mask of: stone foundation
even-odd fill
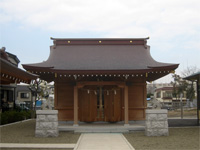
[[[56,110],[37,110],[36,113],[37,117],[36,121],[36,125],[35,136],[38,137],[57,137],[59,135],[58,128],[58,111]]]
[[[167,136],[169,135],[168,128],[168,120],[167,115],[168,111],[164,109],[157,109],[153,110],[146,110],[146,121],[145,132],[146,136]]]

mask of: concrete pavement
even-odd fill
[[[75,148],[73,149],[76,150],[135,150],[121,133],[84,133],[86,134],[81,134],[81,135]]]
[[[0,143],[0,149],[3,148],[20,148],[24,149],[37,148],[56,149],[54,148],[59,149],[74,148],[74,150],[135,150],[121,133],[82,133],[80,137],[77,143],[78,144],[43,144],[19,143]]]

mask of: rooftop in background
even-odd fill
[[[189,76],[184,78],[184,79],[191,80],[200,80],[200,72],[196,72],[198,73],[195,73]]]
[[[29,83],[32,79],[36,79],[38,76],[31,73],[25,71],[18,68],[18,63],[20,62],[16,55],[6,52],[4,46],[1,50],[0,48],[0,66],[1,64],[0,73],[0,84],[21,83],[19,82]]]
[[[0,54],[1,58],[2,58],[8,61],[14,65],[18,67],[18,65],[20,61],[16,55],[10,53],[5,51],[7,49],[4,47],[3,46],[0,50]]]

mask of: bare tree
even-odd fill
[[[188,81],[187,79],[186,83],[187,81],[186,96],[188,100],[189,98],[189,101],[192,101],[195,96],[194,83],[194,81]],[[200,71],[200,69],[195,66],[190,66],[188,67],[181,73],[183,78],[191,75],[195,73]]]
[[[45,96],[45,89],[47,88],[43,88],[47,85],[47,82],[38,78],[39,79],[33,80],[32,80],[29,86],[30,91],[31,89],[32,95],[33,97],[34,95],[34,101],[32,96],[31,100],[32,98],[31,106],[32,114],[32,118],[36,117],[35,116],[36,106],[37,101],[41,98]]]
[[[200,71],[200,69],[195,66],[189,66],[181,72],[181,75],[183,78],[191,75],[195,73]]]

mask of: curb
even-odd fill
[[[59,149],[73,148],[77,145],[75,144],[26,144],[28,143],[24,144],[20,143],[21,144],[15,143],[0,143],[0,148],[23,148],[27,149],[34,148],[32,149],[37,148],[41,148],[56,149],[54,148]]]
[[[130,148],[131,150],[135,150],[135,149],[128,141],[122,133],[121,135],[122,137],[127,144]]]
[[[167,127],[170,128],[200,128],[200,126],[180,126],[178,127]]]
[[[3,125],[0,125],[0,128],[3,127],[16,124],[26,122],[31,120],[35,120],[33,119],[26,119],[28,120],[24,120],[20,121],[7,124]]]
[[[83,137],[83,134],[81,134],[76,145],[75,144],[74,150],[77,150],[81,141]]]

